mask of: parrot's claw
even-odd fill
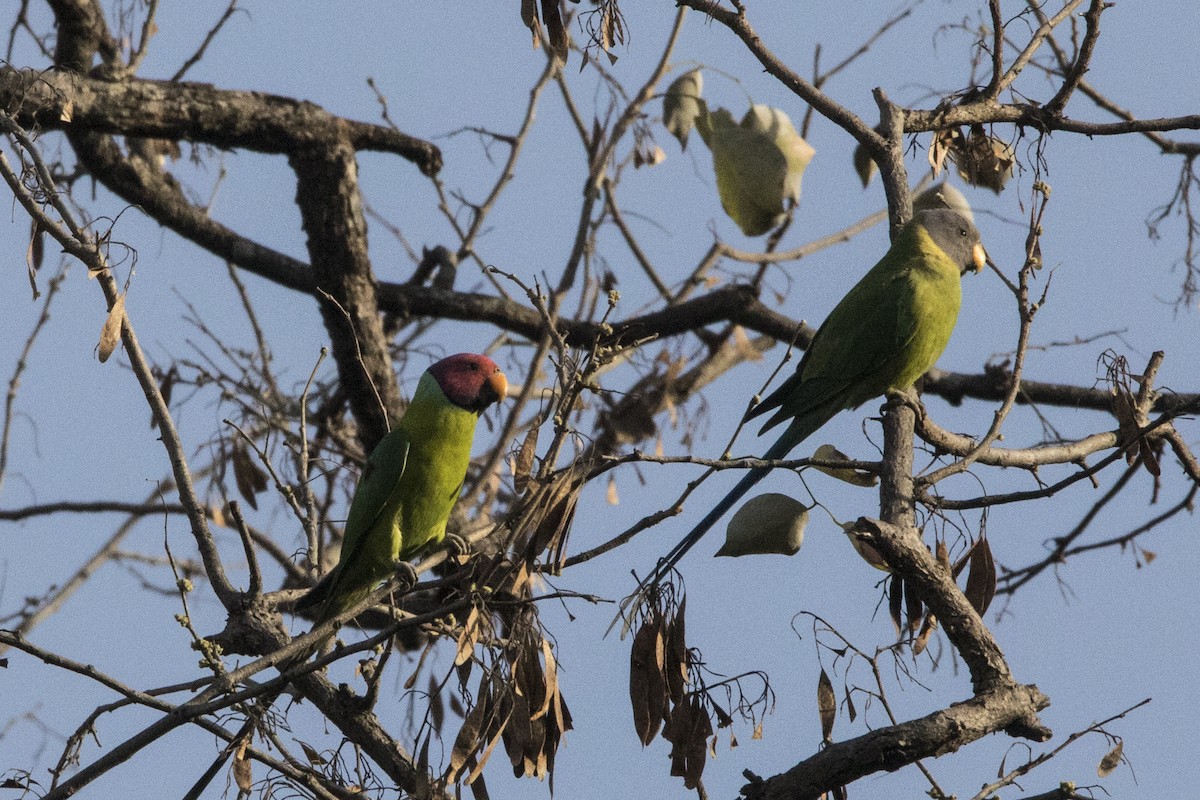
[[[398,561],[394,563],[395,572],[399,585],[397,593],[401,595],[406,594],[416,587],[419,581],[419,576],[415,568],[407,561]]]
[[[461,564],[466,563],[472,553],[470,544],[466,539],[456,534],[448,533],[444,536],[450,558]]]

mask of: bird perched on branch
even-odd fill
[[[818,330],[793,375],[747,414],[748,419],[771,413],[759,434],[787,421],[788,426],[762,457],[768,460],[781,459],[835,415],[888,392],[907,389],[934,364],[947,345],[956,322],[961,300],[960,275],[969,269],[980,271],[988,260],[977,230],[968,218],[950,209],[921,210],[899,233],[887,253],[838,304]],[[638,598],[663,579],[679,560],[728,510],[770,471],[766,467],[751,468],[727,495],[661,560],[631,598]]]
[[[361,601],[404,562],[445,540],[447,520],[462,488],[469,462],[476,423],[483,410],[506,397],[507,379],[490,358],[475,354],[457,354],[440,360],[422,374],[413,397],[401,419],[374,449],[360,478],[344,528],[344,537],[337,566],[294,605],[296,610],[316,609],[315,626],[349,609]]]

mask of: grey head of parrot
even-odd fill
[[[920,210],[914,217],[912,223],[923,227],[932,239],[963,272],[971,269],[978,273],[990,260],[981,242],[980,234],[972,222],[962,214],[954,210],[942,208]]]

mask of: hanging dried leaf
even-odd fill
[[[961,131],[957,128],[948,128],[936,132],[931,143],[928,154],[928,159],[934,178],[938,176],[944,168],[946,160],[964,139]]]
[[[923,602],[916,588],[911,581],[905,580],[905,594],[906,612],[909,634],[915,633],[919,629],[924,612]]]
[[[615,481],[615,477],[610,474],[606,494],[606,502],[611,505],[619,505],[619,498]]]
[[[858,555],[871,566],[883,572],[891,572],[891,568],[876,548],[862,538],[861,534],[855,530],[854,523],[845,523],[841,526]]]
[[[676,706],[670,718],[669,729],[672,746],[670,756],[672,764],[670,775],[683,778],[686,789],[694,789],[699,783],[707,759],[708,739],[713,733],[712,725],[699,696],[692,693],[684,703]],[[663,737],[667,736],[666,729]]]
[[[1015,153],[1007,143],[987,135],[982,125],[973,125],[965,142],[954,151],[953,155],[960,177],[972,185],[988,188],[999,194],[1012,176],[1015,162]]]
[[[912,645],[912,650],[914,655],[920,655],[926,648],[933,631],[936,629],[936,617],[932,612],[928,612],[925,617],[924,621],[918,634]]]
[[[864,189],[868,187],[877,167],[874,160],[869,156],[867,151],[860,143],[854,148],[852,159],[854,169],[860,180]]]
[[[889,613],[894,625],[897,637],[901,636],[903,630],[902,621],[903,597],[903,579],[899,574],[895,574],[890,579],[888,583],[889,605]]]
[[[1123,753],[1123,741],[1119,741],[1101,760],[1097,768],[1097,774],[1102,778],[1106,777],[1112,773],[1122,761]]]
[[[251,456],[240,440],[234,438],[231,458],[235,481],[240,494],[253,509],[258,510],[256,495],[266,489],[268,484],[267,475]]]
[[[458,637],[456,654],[454,665],[459,666],[471,659],[474,653],[475,646],[478,642],[480,632],[479,628],[480,614],[478,607],[473,606],[470,611]]]
[[[815,469],[834,478],[853,485],[864,487],[873,487],[878,483],[879,477],[873,473],[848,467],[833,467],[814,465]],[[821,444],[812,455],[813,459],[828,461],[838,461],[847,462],[852,461],[849,457],[830,444]]]
[[[948,548],[944,540],[938,540],[936,547],[936,559],[939,565],[949,574],[951,570]]]
[[[106,362],[119,344],[121,328],[125,313],[125,293],[120,293],[117,297],[109,311],[102,328],[97,349],[97,356],[101,363]]]
[[[452,750],[446,776],[449,781],[454,782],[477,749],[483,727],[487,706],[491,704],[490,682],[485,679],[481,682],[474,706],[467,715],[456,737]]]
[[[844,686],[845,701],[849,722],[853,724],[857,715],[856,707],[852,698],[852,694],[848,685]]]
[[[826,671],[822,668],[819,675],[817,691],[817,706],[822,734],[822,740],[827,743],[833,742],[831,736],[836,716],[837,700],[831,681]]]
[[[247,793],[251,791],[253,783],[251,761],[246,756],[246,751],[250,742],[250,737],[246,736],[240,743],[235,752],[232,767],[232,771],[235,782],[241,792]]]
[[[518,494],[524,494],[528,486],[535,459],[537,442],[542,420],[540,415],[533,422],[517,454],[513,464],[513,470],[514,488]]]
[[[299,743],[311,766],[318,766],[326,764],[327,761],[314,747],[302,741]]]
[[[570,39],[560,13],[559,0],[541,0],[541,17],[547,31],[547,49],[559,66],[565,65],[569,53]]]
[[[549,551],[549,563],[557,573],[561,566],[576,507],[584,485],[582,470],[576,465],[559,473],[550,483],[540,486],[521,514],[516,536],[517,540],[528,537],[528,541],[523,549],[526,561],[531,562],[544,552]]]
[[[860,144],[856,144],[852,157],[854,169],[860,180],[864,189],[868,187],[877,169],[877,165],[874,160],[870,157],[867,150]],[[874,129],[876,133],[882,135],[882,125],[877,125]]]
[[[985,613],[995,595],[997,579],[994,561],[986,538],[980,538],[972,549],[964,594],[972,606],[981,617]]]
[[[703,78],[701,70],[694,69],[678,77],[668,88],[663,98],[663,122],[668,132],[678,140],[682,150],[686,150],[687,141],[698,117],[706,111],[702,98]]]
[[[41,269],[44,259],[44,238],[45,232],[39,221],[35,218],[31,222],[30,242],[28,246],[26,256],[28,277],[34,301],[40,297],[40,292],[37,287],[36,276],[37,271]]]
[[[600,10],[601,14],[596,33],[596,41],[609,58],[610,64],[615,64],[618,58],[611,50],[614,45],[625,43],[625,33],[624,22],[617,3],[605,3]]]
[[[666,641],[664,670],[670,702],[676,704],[682,702],[688,681],[688,653],[685,636],[686,595],[680,602],[677,612],[666,628]]]
[[[1122,444],[1126,449],[1125,454],[1127,463],[1132,465],[1136,459],[1139,449],[1137,445],[1140,438],[1140,430],[1137,419],[1137,413],[1134,396],[1128,388],[1121,384],[1115,384],[1111,390],[1112,397],[1111,406],[1119,426],[1119,433]]]
[[[435,676],[431,674],[427,691],[427,695],[429,699],[429,707],[430,721],[434,730],[441,733],[445,717],[445,705],[439,682]]]
[[[162,377],[159,384],[159,393],[163,400],[164,407],[170,407],[174,386],[179,377],[179,373],[173,364],[171,367]],[[152,430],[157,428],[158,424],[158,418],[152,414],[150,425]]]
[[[639,628],[634,637],[631,650],[629,691],[636,733],[644,746],[649,744],[658,732],[669,708],[666,678],[664,674],[665,652],[661,615],[656,612]]]

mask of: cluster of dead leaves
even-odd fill
[[[543,481],[533,476],[539,424],[534,423],[512,462],[514,487],[526,497],[514,524],[515,552],[522,554],[526,563],[533,563],[541,553],[549,551],[549,564],[553,574],[560,574],[567,538],[573,522],[576,506],[587,477],[585,466],[577,461]]]
[[[660,731],[663,739],[671,743],[671,775],[684,778],[685,788],[692,789],[698,786],[710,748],[709,740],[714,734],[713,715],[717,717],[717,727],[728,727],[733,720],[719,706],[706,702],[706,695],[699,691],[688,691],[689,653],[685,638],[685,620],[686,598],[672,616],[656,605],[634,634],[631,652],[629,687],[635,730],[643,745],[649,745]]]
[[[476,646],[482,643],[502,643],[502,651],[489,667],[482,670],[472,705],[455,740],[444,779],[449,782],[461,781],[472,786],[476,797],[486,796],[486,790],[478,777],[497,746],[502,743],[516,777],[550,778],[552,787],[555,756],[564,733],[572,728],[572,718],[559,686],[556,659],[551,642],[540,632],[533,609],[526,608],[509,622],[507,636],[493,636],[491,617],[484,608],[476,606],[463,624],[458,640],[455,663],[460,683],[466,688],[474,663]],[[422,766],[427,767],[428,740],[421,754]]]
[[[1132,466],[1140,458],[1146,470],[1156,479],[1162,474],[1159,458],[1163,448],[1163,441],[1161,437],[1143,434],[1142,430],[1150,424],[1149,410],[1157,398],[1157,394],[1150,385],[1150,381],[1145,375],[1131,375],[1126,358],[1116,355],[1109,360],[1107,372],[1113,413],[1118,422],[1121,443],[1125,450],[1126,462]],[[1140,386],[1135,395],[1133,381],[1139,382]],[[1154,359],[1161,360],[1161,353],[1154,353]]]
[[[936,133],[929,149],[928,158],[935,177],[940,174],[948,159],[954,163],[961,178],[969,184],[990,189],[998,195],[1012,176],[1015,163],[1015,153],[1011,145],[986,133],[983,126],[977,124],[972,126],[965,137],[959,128],[947,128]]]
[[[533,35],[533,46],[535,50],[544,42],[549,53],[560,67],[566,63],[571,42],[559,0],[521,0],[521,18],[524,25],[530,29]],[[587,13],[587,29],[591,46],[599,47],[607,56],[611,64],[615,63],[618,57],[611,51],[616,45],[624,43],[626,38],[625,23],[616,0],[602,0],[593,11]],[[545,31],[541,31],[544,23]]]
[[[995,597],[997,582],[996,566],[987,539],[981,536],[954,564],[950,562],[948,548],[944,542],[939,541],[936,550],[937,562],[956,579],[967,569],[966,585],[962,592],[975,611],[982,617]],[[926,608],[916,588],[899,574],[893,574],[888,587],[889,612],[899,637],[916,634],[911,644],[914,655],[923,652],[937,624],[936,616]]]

